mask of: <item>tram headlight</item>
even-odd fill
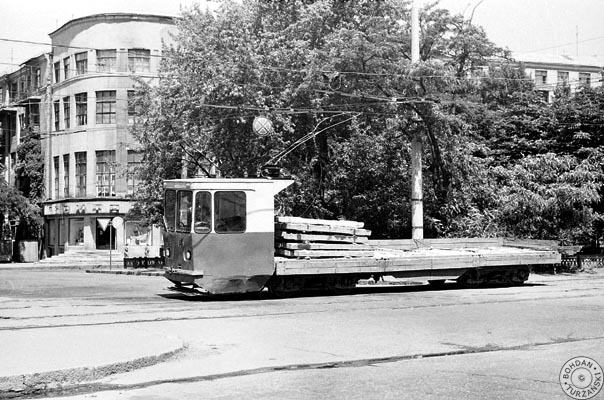
[[[189,261],[191,258],[191,251],[189,250],[187,250],[183,253],[183,257],[185,261]]]

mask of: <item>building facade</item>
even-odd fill
[[[42,150],[45,158],[45,183],[47,199],[44,205],[46,228],[45,237],[47,256],[62,253],[70,246],[79,246],[91,249],[121,249],[128,237],[137,235],[136,226],[123,219],[132,206],[130,198],[137,184],[133,171],[141,158],[130,130],[136,120],[133,102],[135,79],[143,79],[152,84],[157,77],[160,64],[162,43],[169,42],[176,29],[173,18],[153,15],[129,14],[102,14],[71,20],[50,34],[52,51],[46,71],[49,83],[42,111],[42,121],[40,125]]]
[[[518,54],[514,56],[524,68],[526,73],[535,83],[535,88],[541,95],[545,101],[552,102],[557,88],[564,87],[573,92],[584,86],[597,87],[602,85],[602,65],[595,60],[587,59],[581,59],[569,56],[544,55],[538,54]]]
[[[15,179],[14,168],[17,161],[17,147],[26,135],[32,135],[39,138],[41,130],[41,112],[47,85],[44,79],[50,54],[43,54],[22,63],[17,71],[0,77],[0,163],[3,167],[3,179],[12,186],[19,186]]]

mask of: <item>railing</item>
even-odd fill
[[[573,271],[590,270],[600,268],[604,268],[604,255],[599,255],[580,254],[576,255],[563,255],[560,267],[561,267],[561,270],[569,271]]]

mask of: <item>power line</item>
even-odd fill
[[[547,50],[562,47],[572,45],[574,45],[578,43],[582,43],[601,39],[604,39],[604,36],[597,36],[599,37],[594,37],[586,39],[580,41],[570,42],[553,46],[538,49],[526,51],[527,52],[538,52],[543,50]]]

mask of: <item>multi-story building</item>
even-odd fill
[[[130,130],[135,121],[135,109],[131,100],[134,94],[135,77],[151,81],[158,76],[163,41],[169,43],[176,28],[172,17],[136,14],[100,14],[72,20],[51,33],[52,55],[50,98],[46,108],[42,145],[46,165],[45,174],[48,199],[45,203],[44,212],[47,225],[47,247],[49,255],[63,252],[66,246],[80,245],[87,248],[108,249],[110,245],[120,250],[127,236],[133,234],[122,220],[132,205],[130,198],[137,184],[133,170],[142,159]]]
[[[46,83],[44,79],[50,54],[42,54],[23,63],[17,71],[0,77],[0,162],[3,166],[4,180],[11,185],[18,186],[18,182],[15,182],[14,169],[17,159],[17,147],[26,135],[34,135],[39,138],[41,130],[41,111],[46,89]]]
[[[580,59],[575,57],[567,56],[545,55],[532,53],[530,54],[515,54],[514,57],[524,68],[528,76],[535,81],[535,88],[542,96],[545,101],[551,102],[557,88],[562,86],[568,88],[572,93],[584,85],[594,87],[602,86],[602,64],[596,60],[590,59]]]
[[[44,215],[46,224],[45,247],[48,256],[61,253],[69,246],[78,246],[90,249],[121,249],[127,237],[136,235],[136,223],[122,219],[131,208],[131,197],[137,184],[133,171],[142,158],[131,133],[136,111],[132,101],[137,78],[152,84],[157,79],[163,43],[170,44],[176,28],[173,17],[153,15],[117,13],[94,15],[71,20],[50,34],[52,51],[25,62],[18,71],[0,77],[2,100],[0,104],[0,153],[7,181],[14,185],[13,167],[17,159],[16,148],[23,134],[34,134],[40,137],[45,169],[46,200],[44,204]]]

